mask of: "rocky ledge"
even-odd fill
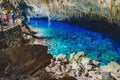
[[[71,54],[69,60],[65,55],[61,54],[57,57],[52,59],[51,62],[51,64],[45,68],[46,70],[46,72],[51,73],[53,77],[54,76],[57,79],[67,76],[71,76],[75,78],[77,79],[75,80],[120,80],[120,65],[115,62],[111,62],[107,65],[105,66],[101,66],[100,68],[99,64],[100,62],[93,60],[92,60],[89,58],[85,56],[83,52],[80,52],[76,54],[74,53]]]

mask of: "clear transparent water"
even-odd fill
[[[85,29],[80,26],[73,25],[68,23],[59,22],[51,21],[49,24],[47,20],[33,19],[31,19],[28,23],[31,27],[38,30],[39,32],[37,33],[41,36],[48,37],[47,40],[47,44],[46,44],[48,47],[48,53],[53,54],[51,55],[56,56],[62,53],[63,54],[65,54],[68,58],[72,52],[78,53],[77,52],[81,51],[85,52],[85,53],[89,58],[100,61],[101,63],[101,65],[105,65],[111,61],[115,61],[119,63],[120,63],[120,50],[119,46],[114,45],[117,44],[110,39],[106,37],[102,34]]]

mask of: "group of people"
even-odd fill
[[[14,26],[15,22],[15,14],[12,9],[11,11],[6,10],[6,12],[5,10],[3,15],[4,16],[2,16],[4,20],[3,21],[4,24],[9,25],[11,22]]]

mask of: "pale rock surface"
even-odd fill
[[[98,61],[92,60],[92,63],[97,66],[101,63]]]
[[[83,66],[87,66],[89,64],[90,60],[90,58],[84,57],[83,57],[81,61],[81,62]]]
[[[70,61],[68,59],[65,55],[61,54],[57,56],[56,59],[62,62],[67,63]]]
[[[84,52],[78,52],[78,53],[74,55],[74,59],[77,60],[82,57],[84,57]]]
[[[94,60],[92,60],[88,58],[85,56],[84,56],[83,52],[79,52],[79,54],[72,53],[70,56],[70,58],[68,62],[69,63],[63,63],[65,62],[67,58],[66,56],[62,54],[57,57],[55,61],[55,59],[53,60],[51,60],[51,64],[49,65],[53,65],[54,63],[54,66],[50,66],[46,67],[46,71],[50,73],[52,73],[53,76],[58,79],[67,76],[65,75],[70,76],[71,76],[77,79],[78,80],[120,80],[119,76],[120,70],[120,65],[115,62],[112,62],[107,65],[108,66],[103,66],[99,68],[98,66],[99,62]],[[71,60],[73,61],[70,61]]]
[[[102,79],[105,80],[115,80],[115,78],[108,72],[103,72],[102,75]]]
[[[109,72],[113,75],[115,75],[113,76],[120,79],[120,71],[119,73],[120,69],[120,65],[118,63],[114,62],[110,62],[109,64],[105,66],[101,66],[100,69],[101,72]]]
[[[70,54],[70,56],[69,60],[72,61],[74,60],[75,53],[74,52]]]

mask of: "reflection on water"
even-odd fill
[[[100,61],[102,66],[103,65],[106,64],[111,61],[115,61],[119,63],[120,63],[120,48],[114,45],[116,44],[110,39],[106,37],[102,34],[85,29],[79,26],[74,25],[66,23],[60,22],[51,21],[51,24],[49,28],[48,24],[49,24],[47,20],[45,20],[33,19],[28,22],[31,27],[38,30],[39,32],[38,34],[41,36],[48,37],[46,41],[47,41],[46,44],[47,45],[49,49],[48,50],[49,53],[55,56],[59,55],[60,53],[64,54],[68,57],[73,52],[77,53],[77,52],[81,51],[85,52],[85,53],[89,58]],[[50,37],[52,38],[49,38]]]

